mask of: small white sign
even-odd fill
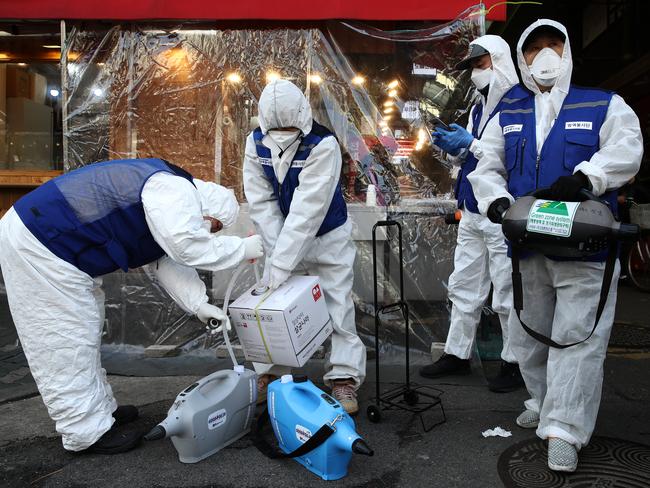
[[[592,130],[592,122],[588,121],[573,121],[569,122],[565,122],[565,129],[581,129]]]
[[[418,101],[409,100],[411,101],[406,101],[402,109],[401,115],[403,119],[408,120],[419,120],[421,116]]]
[[[437,74],[437,69],[432,67],[427,66],[414,63],[413,66],[412,71],[412,75],[434,76],[434,78]]]
[[[225,409],[221,409],[214,412],[208,416],[208,426],[209,430],[213,430],[219,427],[225,423],[227,419],[227,413]]]
[[[521,132],[523,127],[523,124],[511,124],[513,125],[508,125],[504,127],[503,128],[503,133],[504,135],[512,132]]]
[[[566,202],[546,200],[535,200],[529,212],[528,220],[526,229],[531,232],[539,233],[563,237],[570,237],[573,223],[579,202]]]
[[[312,436],[312,432],[308,429],[305,427],[298,424],[297,424],[295,428],[295,433],[298,440],[303,443],[307,442]]]

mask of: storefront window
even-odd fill
[[[66,99],[63,114],[66,171],[107,159],[158,157],[175,163],[199,178],[215,181],[233,189],[242,205],[236,231],[241,236],[255,228],[248,217],[241,173],[246,137],[257,125],[258,99],[267,82],[278,77],[291,80],[305,92],[316,120],[334,132],[342,149],[343,165],[341,178],[357,248],[354,291],[360,333],[371,333],[370,318],[373,296],[372,226],[379,220],[398,219],[404,231],[405,298],[413,315],[410,323],[420,349],[427,349],[434,337],[443,337],[447,320],[445,280],[451,270],[456,228],[445,224],[442,215],[455,209],[453,198],[454,174],[445,156],[430,143],[431,117],[464,124],[474,95],[468,74],[452,69],[466,53],[469,42],[483,33],[481,9],[477,8],[446,24],[390,22],[367,25],[340,22],[296,23],[233,22],[228,24],[203,22],[106,24],[67,22],[62,64],[63,93]],[[115,274],[105,280],[108,302],[106,340],[114,343],[145,344],[169,342],[168,331],[179,331],[200,337],[204,328],[188,319],[153,287],[145,274]],[[387,277],[379,294],[394,298],[398,292],[395,265],[381,270]],[[226,272],[213,275],[211,294],[218,302],[229,279]],[[386,327],[387,341],[398,343],[403,335],[398,320]],[[379,238],[383,256],[397,256],[396,241]],[[239,279],[237,294],[253,283],[252,267]],[[186,347],[203,344],[201,338]],[[367,202],[375,193],[377,201]]]
[[[62,136],[61,101],[62,94],[59,63],[60,53],[60,28],[58,22],[14,23],[0,23],[0,170],[33,171],[61,170],[63,157]]]
[[[188,23],[173,25],[132,24],[108,26],[69,23],[64,55],[64,90],[68,99],[64,112],[66,147],[64,159],[69,169],[105,159],[144,157],[160,157],[174,162],[201,178],[217,181],[236,190],[239,199],[244,200],[241,174],[245,137],[256,124],[257,101],[265,83],[276,77],[288,78],[304,90],[310,101],[315,119],[333,130],[342,146],[344,163],[342,182],[348,202],[365,201],[367,185],[376,186],[379,205],[397,204],[401,199],[428,199],[451,195],[454,186],[446,159],[430,143],[431,115],[462,123],[472,99],[468,75],[453,70],[453,65],[465,54],[469,41],[482,33],[482,16],[470,13],[448,24],[404,23],[373,27],[336,22],[273,28],[245,25],[227,26]]]

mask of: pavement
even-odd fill
[[[292,460],[271,460],[264,457],[252,444],[250,437],[246,437],[200,463],[189,465],[180,463],[170,440],[145,443],[132,452],[113,456],[68,453],[64,450],[39,396],[0,405],[0,486],[93,487],[135,486],[142,487],[300,487],[325,486],[364,487],[504,487],[497,468],[498,459],[506,449],[521,441],[534,437],[534,433],[517,427],[514,420],[527,396],[523,390],[507,394],[494,394],[487,390],[482,369],[495,370],[497,363],[485,364],[474,369],[472,375],[430,383],[441,390],[447,421],[425,433],[418,418],[406,412],[388,411],[379,424],[370,423],[363,412],[356,417],[358,431],[375,451],[374,457],[353,456],[347,478],[333,482],[322,481]],[[612,355],[607,358],[603,399],[595,434],[650,445],[650,374],[650,357],[638,356]],[[138,405],[142,416],[133,426],[146,432],[163,418],[177,393],[198,377],[163,377],[145,378],[110,376],[118,403]],[[402,368],[392,365],[385,368],[382,377],[388,383],[399,382]],[[512,432],[511,438],[483,437],[480,433],[497,426]],[[374,392],[372,375],[359,392],[364,407]],[[425,419],[428,424],[440,420],[439,411],[430,411]],[[372,362],[367,371],[375,371]]]
[[[170,440],[145,443],[132,452],[112,456],[66,453],[39,396],[33,395],[14,401],[0,402],[0,486],[93,487],[131,486],[136,487],[217,487],[229,488],[338,486],[345,487],[460,487],[485,488],[520,486],[528,488],[558,486],[650,486],[650,447],[650,398],[650,349],[613,344],[606,360],[602,401],[594,439],[611,438],[625,441],[637,450],[632,467],[624,471],[612,466],[620,478],[585,482],[588,463],[581,461],[577,474],[561,477],[552,482],[542,479],[548,474],[545,468],[518,484],[506,478],[501,467],[507,454],[529,439],[534,443],[534,432],[517,427],[514,420],[521,411],[527,395],[523,389],[506,395],[488,392],[485,377],[496,373],[498,362],[474,362],[471,375],[434,381],[418,378],[416,369],[427,362],[427,355],[414,353],[412,377],[421,384],[433,386],[441,390],[446,422],[424,433],[420,418],[405,411],[384,411],[381,423],[370,423],[364,411],[374,393],[374,360],[367,363],[368,378],[359,393],[363,411],[356,417],[357,430],[375,451],[374,457],[352,456],[347,477],[337,481],[323,481],[292,460],[270,460],[256,450],[249,435],[198,464],[181,464]],[[111,375],[109,379],[119,403],[138,405],[141,416],[132,426],[146,432],[163,419],[177,393],[202,375],[190,376],[159,376],[139,377]],[[646,303],[650,295],[637,295],[635,290],[622,286],[617,320],[650,332]],[[387,364],[382,365],[382,388],[398,385],[402,381],[403,367],[395,353]],[[499,426],[511,433],[511,437],[483,437],[481,432]],[[313,361],[307,371],[312,379],[319,380],[322,361]],[[439,410],[431,409],[423,419],[427,425],[441,419]]]

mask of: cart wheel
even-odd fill
[[[377,423],[381,422],[381,410],[375,405],[371,405],[367,407],[367,411],[366,411],[368,419],[373,423]]]
[[[419,399],[419,396],[416,390],[408,390],[404,392],[403,398],[406,404],[410,406],[412,406],[418,403]]]

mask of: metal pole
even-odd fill
[[[409,324],[408,309],[404,297],[403,274],[403,246],[402,227],[400,223],[396,222],[398,228],[399,248],[399,265],[400,287],[400,308],[404,317],[405,327],[405,340],[406,372],[406,384],[407,392],[410,388],[410,355],[409,332]]]
[[[376,390],[376,403],[377,407],[380,407],[380,386],[379,382],[380,378],[379,363],[380,356],[379,347],[379,318],[378,295],[377,257],[376,246],[376,235],[377,223],[373,227],[372,234],[373,264],[374,301],[375,327],[375,368],[376,376],[375,380]]]
[[[63,170],[69,169],[68,146],[68,113],[67,68],[67,48],[66,27],[65,20],[60,20],[61,54],[60,58],[61,88],[61,93],[62,129],[63,159]]]
[[[136,40],[135,30],[131,24],[130,29],[127,35],[129,39],[128,58],[127,87],[126,99],[127,103],[127,114],[126,141],[128,156],[130,158],[137,158],[137,127],[134,128],[133,116],[134,108],[134,63]]]

